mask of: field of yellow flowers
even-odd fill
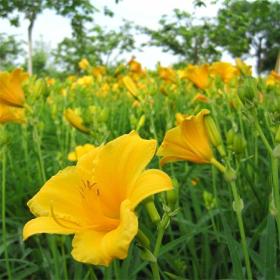
[[[253,77],[249,66],[238,58],[235,65],[219,61],[210,65],[191,65],[179,70],[158,65],[156,72],[146,70],[133,58],[126,64],[110,70],[102,66],[94,67],[85,58],[80,61],[81,74],[63,79],[29,77],[21,68],[10,72],[0,72],[0,115],[1,211],[0,279],[231,279],[279,279],[280,214],[279,169],[280,147],[280,74],[274,71],[265,77]]]

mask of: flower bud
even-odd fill
[[[222,146],[222,141],[220,133],[213,119],[210,115],[206,115],[204,118],[204,122],[206,127],[209,138],[211,142],[218,150],[221,155],[221,156],[225,156],[225,152]]]
[[[235,134],[233,140],[232,150],[237,154],[241,154],[244,150],[247,144],[246,140],[239,134]]]
[[[178,183],[176,179],[174,179],[172,180],[174,188],[175,189],[170,190],[166,192],[166,197],[168,206],[172,209],[176,208],[176,206],[178,199]]]
[[[230,167],[226,167],[224,174],[224,177],[227,182],[230,182],[236,180],[236,172]]]
[[[145,115],[142,115],[139,120],[137,126],[136,131],[139,131],[142,126],[143,128],[143,126],[145,123]]]
[[[232,147],[233,143],[233,141],[235,133],[233,129],[230,129],[226,134],[226,136],[227,146]]]
[[[159,214],[155,206],[154,200],[154,196],[150,196],[144,200],[144,204],[147,211],[151,219],[151,220],[154,224],[158,224],[161,219]]]

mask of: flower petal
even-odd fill
[[[178,126],[174,128],[167,131],[164,139],[163,142],[159,148],[157,154],[158,156],[162,156],[164,157],[160,160],[160,164],[163,165],[166,163],[178,160],[186,160],[199,161],[199,159],[195,153],[191,150],[185,140],[184,135],[183,137],[181,126]]]
[[[189,148],[191,150],[196,154],[199,159],[199,163],[209,163],[213,155],[210,146],[209,142],[208,137],[204,123],[204,116],[210,113],[207,109],[202,109],[199,114],[195,116],[191,116],[183,121],[181,125],[182,131],[183,136],[186,144]],[[191,160],[196,162],[195,158]]]
[[[75,222],[81,225],[86,225],[90,223],[89,218],[86,212],[86,208],[84,207],[81,193],[83,186],[83,184],[78,173],[76,171],[75,167],[68,167],[58,173],[47,181],[37,194],[27,203],[32,213],[36,216],[52,216],[70,221]]]
[[[75,227],[70,224],[66,221],[61,220],[57,221],[55,220],[51,217],[38,217],[27,222],[24,227],[23,230],[23,239],[25,240],[31,236],[36,234],[43,233],[68,234],[73,234],[75,231]]]
[[[137,218],[135,214],[130,208],[130,202],[126,200],[122,202],[120,214],[120,224],[116,229],[109,232],[101,232],[90,230],[80,232],[76,234],[73,240],[73,246],[72,255],[74,259],[81,262],[88,263],[96,265],[103,265],[108,266],[113,258],[123,259],[127,257],[129,245],[135,236],[138,230],[138,222]]]
[[[128,198],[127,194],[130,192],[139,176],[145,167],[154,155],[156,147],[156,140],[145,140],[139,137],[139,135],[134,131],[129,134],[124,135],[106,144],[100,152],[99,157],[98,164],[95,171],[95,179],[100,191],[100,199],[103,203],[104,207],[103,211],[108,216],[113,218],[118,216],[121,202]]]
[[[149,196],[160,192],[170,190],[173,188],[171,179],[170,178],[166,173],[160,170],[154,169],[150,169],[143,172],[138,179],[135,184],[135,187],[129,195],[129,199],[132,203],[132,207],[134,208],[143,200]]]

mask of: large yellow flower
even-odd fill
[[[22,238],[26,239],[32,235],[40,233],[74,234],[72,255],[77,261],[99,265],[108,265],[115,258],[123,259],[127,257],[129,245],[137,233],[138,229],[138,219],[134,211],[135,207],[144,199],[153,194],[172,189],[171,179],[162,171],[154,169],[144,170],[156,151],[156,140],[145,140],[139,137],[136,132],[131,132],[116,139],[88,153],[79,159],[76,166],[66,168],[50,179],[28,203],[30,210],[37,218],[31,220],[24,226]]]
[[[83,125],[83,120],[76,112],[76,111],[70,108],[69,108],[64,111],[64,115],[68,122],[74,127],[80,131],[85,133],[89,133],[89,129]]]
[[[22,71],[24,70],[17,68],[19,69],[15,69],[12,73],[2,72],[0,72],[0,103],[3,103],[11,106],[18,107],[23,107],[23,106],[25,99],[24,94],[22,88],[22,82],[28,78],[28,74],[24,72]]]
[[[164,165],[166,163],[180,160],[184,160],[191,161],[197,163],[210,163],[214,157],[211,148],[206,129],[204,122],[204,116],[210,113],[207,109],[203,109],[195,116],[191,115],[184,118],[183,120],[181,119],[178,126],[167,131],[162,144],[161,145],[158,152],[158,155],[163,157],[160,161],[161,165]]]

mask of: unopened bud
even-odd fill
[[[242,199],[239,197],[238,196],[238,200],[233,202],[232,206],[234,211],[236,212],[240,212],[242,211],[244,207],[244,203]]]
[[[225,152],[222,146],[222,141],[220,133],[217,127],[215,122],[211,116],[210,115],[206,115],[204,118],[205,124],[209,138],[211,142],[218,150],[221,155],[221,156],[225,156]]]
[[[137,126],[136,131],[139,131],[142,126],[143,128],[143,126],[145,123],[145,115],[142,115],[139,120]]]
[[[235,133],[233,129],[230,129],[226,134],[226,136],[227,146],[231,146],[233,145],[233,141]]]
[[[178,200],[178,183],[176,179],[173,179],[172,181],[174,188],[174,189],[167,191],[166,194],[167,203],[170,208],[173,209],[175,208]]]
[[[236,172],[230,167],[226,167],[224,174],[224,177],[227,182],[230,182],[236,180]]]
[[[147,211],[151,219],[151,220],[154,224],[158,224],[161,219],[159,214],[155,206],[154,199],[154,198],[152,195],[144,200],[144,204]]]
[[[239,134],[235,134],[233,140],[232,149],[235,153],[240,154],[243,152],[247,144],[246,140]]]

